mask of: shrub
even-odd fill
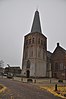
[[[64,97],[66,97],[66,94],[64,94]]]
[[[57,81],[63,83],[63,80],[59,80]]]

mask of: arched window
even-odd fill
[[[45,53],[43,48],[43,59],[45,59]]]
[[[25,59],[27,59],[28,55],[28,48],[25,52]]]
[[[58,65],[59,67],[58,63],[55,63],[54,68],[55,71],[58,71],[59,68]]]
[[[63,63],[60,63],[60,70],[63,70],[64,68]]]
[[[29,50],[29,57],[33,57],[33,49],[32,46]]]
[[[32,43],[34,43],[34,37],[32,40]]]
[[[38,57],[41,58],[41,48],[39,48],[38,53]]]
[[[46,50],[46,41],[44,41],[44,47]]]
[[[27,68],[30,68],[30,60],[28,60],[27,63]]]
[[[31,39],[29,39],[29,44],[31,44]]]
[[[43,45],[43,41],[41,39],[41,45]]]
[[[25,44],[27,45],[28,44],[28,40],[25,40]]]
[[[40,44],[40,37],[38,40],[38,44]]]

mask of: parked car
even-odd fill
[[[3,76],[7,76],[7,74],[3,74]]]
[[[13,73],[8,73],[7,76],[7,78],[13,78]]]

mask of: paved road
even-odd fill
[[[15,81],[8,79],[1,79],[0,77],[0,83],[5,85],[7,87],[6,91],[1,94],[0,95],[0,99],[62,99],[58,97],[56,97],[50,93],[45,90],[44,91],[40,89],[34,85],[27,83],[23,83],[16,81]]]

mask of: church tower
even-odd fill
[[[31,77],[46,77],[46,69],[47,55],[47,39],[42,33],[40,21],[39,13],[40,12],[36,11],[35,12],[34,18],[32,26],[31,31],[30,33],[24,36],[24,44],[23,53],[22,68],[22,75],[28,78]]]

